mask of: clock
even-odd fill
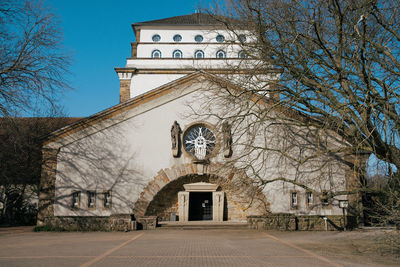
[[[185,132],[183,136],[183,145],[186,151],[192,155],[199,160],[204,160],[214,149],[216,145],[216,139],[215,135],[210,128],[202,124],[197,124],[188,128]]]

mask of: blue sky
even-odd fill
[[[101,0],[47,0],[46,4],[52,7],[55,14],[59,17],[61,29],[64,34],[64,47],[72,57],[71,75],[68,79],[73,90],[66,93],[62,101],[68,116],[79,117],[88,116],[117,104],[119,100],[119,81],[113,67],[124,67],[126,63],[126,58],[130,56],[130,42],[134,41],[134,35],[131,27],[132,23],[193,13],[199,7],[207,7],[211,0],[153,0],[149,1],[141,0],[115,0],[111,1]]]

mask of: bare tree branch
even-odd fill
[[[62,35],[59,30],[57,18],[54,14],[39,1],[33,0],[6,0],[0,2],[0,115],[5,116],[12,114],[17,111],[29,111],[34,103],[39,100],[53,104],[64,90],[69,88],[65,79],[70,62],[69,58],[61,46]]]

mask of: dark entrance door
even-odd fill
[[[212,192],[190,192],[189,195],[189,221],[204,220],[212,220],[212,205],[213,207],[212,200]]]

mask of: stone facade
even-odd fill
[[[147,230],[154,230],[157,226],[157,216],[144,216],[135,218],[135,217],[129,214],[116,214],[109,216],[60,216],[46,217],[40,227],[38,224],[37,230],[62,231],[124,231]]]
[[[44,224],[49,218],[53,218],[54,214],[53,203],[54,205],[55,189],[56,172],[57,160],[57,156],[58,150],[54,149],[42,149],[42,168],[40,184],[40,189],[37,220],[37,225],[40,226]]]
[[[92,217],[84,216],[60,216],[46,217],[43,222],[42,225],[38,225],[38,230],[44,229],[42,230],[65,231],[127,231],[136,230],[135,224],[134,224],[130,215],[121,214],[123,215],[101,216]]]
[[[154,230],[157,226],[158,219],[157,216],[145,216],[134,218],[130,215],[122,214],[121,215],[103,216],[90,217],[84,216],[58,216],[45,218],[42,226],[38,226],[37,230],[68,231],[123,231],[146,230]],[[314,216],[286,214],[270,214],[263,216],[248,216],[247,221],[250,229],[263,230],[298,231],[332,231],[343,230],[343,217],[338,215],[332,216],[327,216],[326,224],[323,216],[312,215]],[[356,227],[356,217],[352,216],[346,216],[346,229],[352,229]]]
[[[120,98],[119,102],[121,103],[126,101],[130,99],[130,92],[131,80],[126,79],[122,80],[121,78],[120,83]]]
[[[255,187],[251,185],[251,181],[239,175],[240,171],[223,172],[222,166],[211,164],[207,165],[193,164],[186,164],[181,166],[177,166],[159,171],[157,176],[145,187],[136,203],[133,212],[136,216],[159,216],[159,220],[164,221],[170,221],[174,214],[179,214],[178,209],[178,192],[186,190],[182,187],[186,184],[197,182],[205,182],[219,185],[218,191],[225,191],[224,208],[223,220],[234,221],[246,221],[247,216],[252,215],[262,215],[268,213],[268,203],[264,195]]]
[[[120,97],[119,102],[121,103],[126,101],[130,99],[131,97],[131,80],[133,75],[135,71],[134,69],[127,69],[115,68],[120,80]]]
[[[282,213],[280,214],[269,214],[265,216],[249,216],[248,219],[249,228],[253,229],[262,230],[278,230],[297,231],[295,230],[304,231],[320,231],[329,230],[327,231],[344,230],[344,225],[343,216],[335,215],[328,216],[310,215],[300,215],[286,214]],[[357,221],[355,216],[346,216],[346,229],[354,229],[357,225]],[[327,218],[325,225],[325,218]]]
[[[135,222],[136,224],[134,229],[131,230],[137,229],[135,230],[152,230],[156,229],[157,225],[157,216],[141,216],[143,217],[138,217]]]

